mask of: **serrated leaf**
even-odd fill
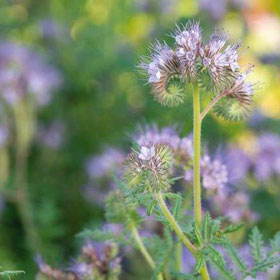
[[[210,239],[214,238],[217,232],[219,232],[221,227],[221,221],[216,219],[217,220],[212,220],[212,224],[210,230]]]
[[[6,271],[0,272],[0,277],[2,277],[10,280],[12,276],[17,276],[21,274],[25,274],[25,271],[17,270],[19,271]]]
[[[209,260],[213,265],[217,272],[219,272],[219,274],[224,278],[220,278],[220,279],[227,280],[235,280],[235,278],[232,273],[232,271],[227,268],[222,264],[215,260],[216,259],[209,258]]]
[[[256,264],[254,266],[251,270],[250,273],[253,277],[256,277],[257,273],[258,272],[260,271],[265,272],[269,269],[274,267],[275,265],[280,264],[280,257],[275,257],[271,256],[263,260],[263,261]]]
[[[209,212],[207,212],[204,217],[202,223],[202,228],[203,236],[205,241],[208,242],[210,238],[210,232],[211,222],[211,218]]]
[[[177,220],[179,216],[182,204],[182,199],[179,197],[177,197],[175,201],[175,205],[174,205],[172,213],[175,219]]]
[[[204,245],[203,244],[203,239],[199,228],[198,227],[198,226],[194,221],[193,226],[194,232],[199,245],[200,246]]]
[[[221,254],[221,253],[218,252],[214,247],[210,246],[208,246],[206,251],[208,254],[208,258],[209,258],[214,261],[219,263],[221,266],[226,267],[226,262]]]
[[[240,224],[233,225],[229,225],[226,229],[222,230],[222,233],[227,234],[235,232],[241,229],[244,225],[244,223],[240,223]]]
[[[147,209],[147,215],[150,216],[151,216],[156,205],[156,201],[152,201]]]
[[[268,254],[269,255],[271,255],[277,252],[280,252],[280,232],[277,232],[274,237],[274,238],[270,240],[270,250]]]
[[[257,227],[254,227],[250,236],[249,242],[251,249],[250,251],[252,256],[253,256],[255,262],[261,262],[263,258],[263,239],[262,235],[258,229]]]
[[[197,280],[199,279],[195,276],[190,274],[186,274],[179,272],[171,272],[172,279],[177,280]]]
[[[194,274],[198,274],[200,273],[202,269],[205,264],[205,260],[203,255],[201,253],[196,259],[196,264],[194,268]]]
[[[233,262],[239,269],[240,271],[244,273],[246,272],[248,268],[246,262],[239,256],[237,251],[230,242],[227,242],[227,245],[225,247],[229,255],[229,256]]]

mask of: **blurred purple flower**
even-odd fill
[[[221,161],[218,157],[211,159],[209,155],[208,156],[207,154],[202,157],[201,162],[201,166],[202,184],[204,188],[210,190],[219,191],[225,187],[225,185],[228,181],[228,172],[226,167]]]
[[[124,160],[124,154],[120,151],[114,148],[109,147],[107,148],[106,148],[102,154],[95,156],[92,157],[87,161],[86,166],[86,170],[89,177],[89,178],[94,179],[100,178],[104,176],[108,176],[108,172],[118,170],[123,162]]]
[[[101,206],[102,206],[105,198],[108,193],[112,190],[116,189],[116,185],[110,176],[110,171],[116,174],[120,174],[121,170],[121,167],[125,157],[121,151],[111,147],[107,147],[100,155],[96,155],[92,157],[87,161],[85,166],[87,174],[89,178],[89,182],[83,187],[83,194],[86,199],[90,202],[94,202]]]
[[[210,204],[214,211],[216,216],[222,216],[220,215],[226,216],[234,223],[243,222],[241,221],[255,222],[259,218],[258,215],[250,210],[250,198],[248,194],[240,190],[232,192],[226,188],[223,192],[219,192],[211,198]]]
[[[31,96],[35,96],[35,103],[39,106],[47,105],[51,99],[51,94],[61,83],[61,77],[59,72],[54,68],[46,63],[43,57],[23,45],[5,42],[0,44],[0,82],[1,92],[4,99],[9,105],[11,105],[25,98],[31,98]]]
[[[207,15],[211,17],[214,20],[220,20],[225,16],[227,12],[230,7],[231,6],[236,9],[240,9],[238,10],[244,9],[246,4],[244,0],[201,0],[200,3],[200,9],[203,11],[207,12]]]
[[[278,135],[270,133],[265,133],[260,135],[257,142],[257,151],[255,157],[252,159],[254,160],[253,164],[254,174],[258,180],[264,181],[268,179],[275,173],[280,176],[280,138]]]
[[[225,163],[227,167],[228,172],[229,182],[233,184],[238,184],[244,181],[246,177],[248,174],[251,162],[250,159],[245,153],[242,149],[236,146],[231,146],[226,150],[225,157]]]
[[[59,121],[55,121],[48,126],[39,126],[37,132],[37,139],[39,144],[44,145],[50,148],[54,149],[58,149],[62,146],[64,139],[65,130],[65,126],[63,122]]]
[[[66,33],[63,29],[61,25],[59,25],[59,23],[51,19],[45,19],[41,21],[40,22],[40,27],[42,36],[46,38],[53,39],[62,39],[64,36],[65,38]]]
[[[4,146],[7,142],[9,137],[9,131],[7,126],[3,124],[0,124],[0,147]]]
[[[166,127],[159,129],[157,125],[154,124],[140,129],[139,133],[134,136],[135,142],[140,146],[149,146],[157,144],[165,144],[172,148],[175,156],[179,161],[183,161],[184,165],[186,165],[193,155],[193,148],[191,135],[183,138],[180,137],[174,126]]]

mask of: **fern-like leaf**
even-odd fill
[[[251,249],[250,251],[252,256],[253,256],[255,262],[261,262],[263,258],[263,239],[262,235],[258,229],[257,227],[254,227],[252,232],[250,236],[249,242]]]

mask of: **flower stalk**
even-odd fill
[[[162,212],[168,221],[170,225],[171,228],[173,229],[184,244],[190,251],[194,256],[196,255],[197,251],[197,249],[196,248],[186,236],[176,221],[173,216],[170,212],[164,200],[161,192],[156,192],[154,195]]]
[[[225,91],[221,93],[216,96],[215,97],[212,101],[208,104],[200,115],[200,120],[202,123],[202,121],[205,117],[210,111],[217,103],[220,99],[228,94],[228,91]]]
[[[194,211],[195,221],[199,228],[200,228],[201,222],[201,193],[200,176],[200,172],[201,140],[201,129],[200,106],[200,100],[198,84],[196,83],[194,84],[193,101],[193,120],[194,122],[193,127],[194,135],[193,133],[194,153],[194,164],[193,185],[194,207]]]
[[[135,225],[131,225],[131,232],[136,243],[140,251],[148,264],[151,268],[153,271],[156,267],[156,266],[151,256],[147,250],[141,238]],[[158,280],[162,280],[164,279],[162,275],[162,273],[159,273],[157,277]]]

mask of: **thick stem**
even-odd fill
[[[27,104],[23,103],[19,103],[14,108],[14,112],[16,132],[16,158],[15,175],[16,197],[16,203],[23,226],[26,236],[27,241],[32,253],[36,254],[40,249],[39,239],[36,228],[34,223],[34,219],[31,204],[29,198],[28,186],[27,181],[27,162],[29,147],[33,136],[34,124],[34,119],[32,115],[29,111]]]
[[[161,210],[168,221],[170,225],[171,228],[175,231],[178,236],[193,255],[196,255],[197,250],[193,244],[191,242],[185,235],[179,226],[171,213],[166,205],[161,193],[162,192],[156,192],[155,195],[155,197],[161,209]]]
[[[200,104],[199,89],[197,84],[194,85],[193,102],[193,117],[194,121],[193,126],[194,135],[193,133],[194,153],[194,164],[193,185],[194,207],[194,211],[195,221],[200,229],[201,221],[201,197],[200,174],[200,156],[201,150],[200,152],[201,144],[201,132],[200,109]]]
[[[182,270],[182,244],[180,240],[178,240],[176,244],[175,253],[176,251],[176,267],[179,272],[183,271]]]
[[[201,122],[204,118],[209,112],[216,104],[220,99],[226,95],[227,95],[228,92],[226,91],[224,92],[223,92],[219,94],[207,105],[203,111],[200,116],[200,120]]]
[[[33,218],[32,211],[28,195],[26,177],[26,160],[27,152],[17,154],[16,165],[15,183],[17,189],[15,202],[16,202],[21,219],[29,246],[31,250],[34,254],[38,253],[39,247],[40,247],[36,229],[34,223]]]
[[[140,251],[147,262],[153,271],[156,267],[156,266],[151,256],[144,245],[140,236],[137,229],[133,224],[131,227],[131,231],[137,245]],[[157,277],[158,280],[163,280],[163,277],[161,272]]]
[[[194,145],[194,159],[193,182],[193,186],[194,206],[194,211],[195,221],[199,228],[201,227],[201,195],[200,168],[201,146],[201,126],[200,107],[200,103],[199,88],[197,83],[194,84],[193,103],[193,117],[194,121],[193,125],[194,137],[193,141]],[[203,280],[210,280],[210,278],[206,264],[201,271],[201,276]]]

